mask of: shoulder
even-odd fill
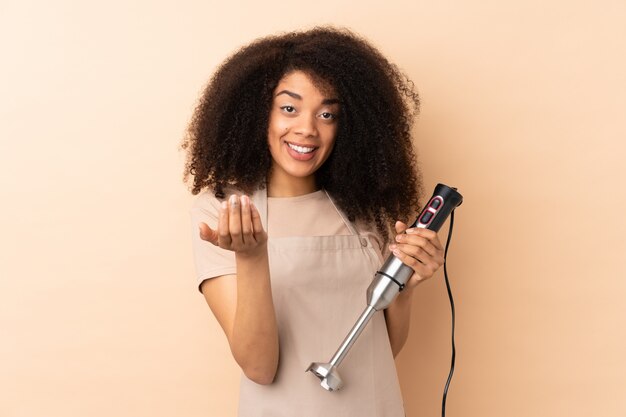
[[[191,208],[192,210],[196,209],[198,210],[213,211],[219,208],[222,199],[216,198],[212,190],[204,190],[196,196],[192,203]]]
[[[228,198],[232,194],[242,194],[242,192],[234,188],[226,188],[224,191],[224,198],[219,198],[215,196],[215,191],[211,189],[206,189],[197,195],[195,199],[193,199],[191,207],[191,211],[201,211],[207,213],[218,213],[222,202]]]

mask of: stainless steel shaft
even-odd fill
[[[382,266],[376,273],[366,293],[367,307],[361,315],[334,355],[329,363],[319,362],[312,362],[306,370],[315,374],[321,381],[321,386],[329,391],[339,390],[343,384],[337,368],[368,323],[376,311],[380,311],[388,307],[397,295],[402,291],[414,272],[412,268],[405,264],[397,257],[390,255]],[[462,197],[455,189],[442,184],[438,184],[432,197],[410,228],[426,228],[437,232],[451,212],[462,203]]]
[[[331,366],[338,366],[342,361],[352,346],[366,326],[373,315],[377,311],[372,306],[368,306],[361,315],[332,358],[330,362]]]

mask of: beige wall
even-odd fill
[[[624,181],[626,74],[626,4],[622,1],[493,1],[455,2],[392,0],[385,2],[268,2],[137,1],[85,2],[61,0],[0,2],[0,232],[0,415],[4,417],[163,416],[232,416],[236,410],[238,373],[220,330],[194,285],[187,211],[192,198],[180,181],[184,156],[176,150],[199,93],[215,65],[234,48],[259,35],[321,23],[343,24],[367,36],[414,79],[424,102],[415,131],[427,190],[440,181],[458,187],[466,198],[458,213],[448,267],[457,304],[457,368],[448,399],[448,416],[626,416],[625,309]],[[410,339],[397,361],[409,417],[438,415],[450,356],[450,314],[441,273],[417,291]]]

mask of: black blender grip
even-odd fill
[[[462,203],[463,199],[462,195],[457,192],[455,188],[440,183],[436,186],[432,196],[420,214],[415,221],[410,227],[426,228],[437,232],[441,227],[453,210]]]

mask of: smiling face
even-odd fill
[[[273,160],[268,180],[268,195],[279,197],[300,195],[316,191],[315,173],[328,158],[333,148],[337,131],[338,115],[340,110],[339,101],[332,88],[320,89],[311,77],[302,71],[292,71],[283,77],[274,91],[268,130],[268,145]]]

